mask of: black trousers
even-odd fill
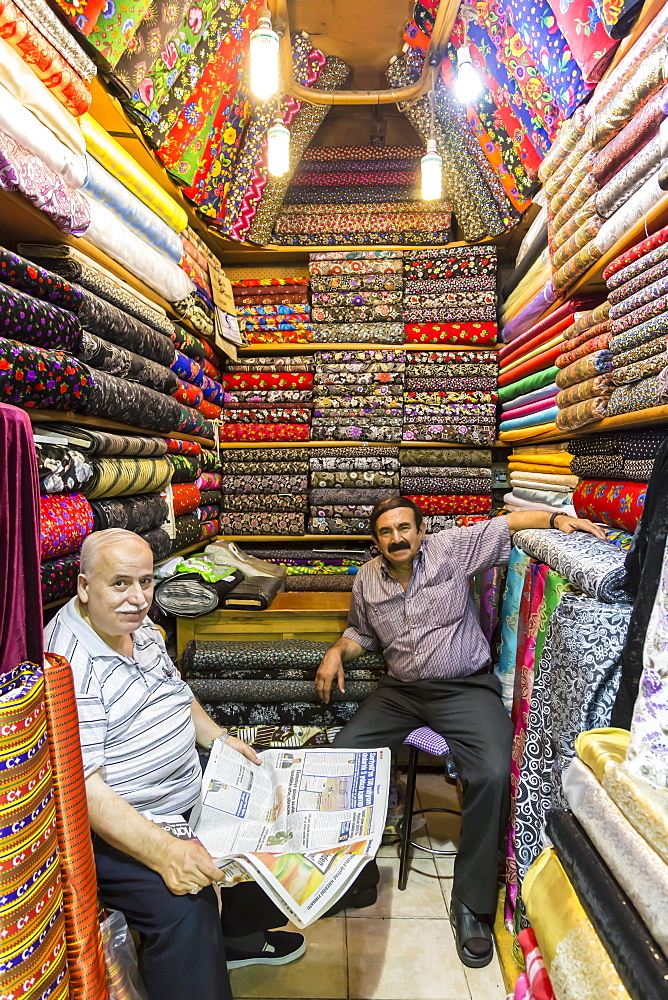
[[[170,892],[159,874],[95,836],[94,846],[100,899],[105,907],[122,911],[131,929],[140,935],[139,969],[150,1000],[232,1000],[222,937],[237,937],[285,925],[286,917],[253,881],[222,890],[222,914],[219,914],[217,896],[211,885],[194,895],[176,895]]]
[[[497,866],[498,850],[507,826],[510,802],[510,761],[514,728],[501,700],[499,679],[489,673],[479,673],[469,677],[447,680],[429,680],[406,683],[384,675],[378,687],[362,704],[353,718],[335,738],[334,747],[367,748],[386,746],[397,750],[411,731],[421,726],[428,726],[448,740],[463,786],[463,801],[459,850],[455,859],[453,891],[475,914],[494,914],[497,902]]]

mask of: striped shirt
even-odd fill
[[[44,631],[45,650],[64,656],[71,664],[76,692],[85,778],[97,771],[116,793],[141,812],[150,811],[159,815],[181,813],[194,805],[200,792],[201,773],[191,712],[192,693],[171,662],[159,631],[148,618],[133,634],[134,656],[130,658],[118,654],[104,642],[78,612],[75,597],[56,614]]]
[[[391,677],[408,682],[429,679],[448,679],[467,676],[489,667],[491,660],[489,645],[480,627],[478,610],[471,596],[470,577],[495,565],[507,563],[510,554],[511,540],[506,517],[501,517],[467,527],[445,530],[425,538],[414,560],[412,576],[407,591],[390,574],[383,557],[379,556],[363,565],[355,577],[347,628],[343,635],[368,650],[382,649]]]

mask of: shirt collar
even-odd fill
[[[97,633],[79,613],[76,605],[77,597],[73,597],[63,608],[60,613],[61,618],[70,630],[82,643],[91,658],[108,658],[130,663],[135,661],[131,658],[118,653],[105,643]],[[133,634],[133,638],[139,638],[139,634],[144,626],[140,626]]]
[[[416,567],[422,564],[424,560],[424,547],[426,540],[424,538],[422,545],[415,555],[413,561],[413,572]],[[389,565],[384,555],[381,554],[380,561],[381,572],[385,578],[394,580],[389,571]]]

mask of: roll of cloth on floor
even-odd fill
[[[138,382],[166,395],[173,395],[179,381],[175,374],[166,367],[84,331],[80,347],[73,353],[94,368],[131,381]]]
[[[72,494],[42,495],[40,499],[41,554],[43,559],[49,559],[78,551],[84,539],[93,529],[93,512],[87,499],[77,492]]]
[[[606,480],[602,482],[585,480],[579,484],[574,493],[573,502],[578,516],[583,517],[632,532],[637,528],[644,506],[648,484]]]
[[[327,706],[306,702],[285,702],[281,704],[255,704],[239,702],[207,702],[202,703],[205,709],[217,723],[223,726],[231,723],[243,727],[256,727],[262,732],[266,732],[273,726],[285,731],[291,728],[301,731],[305,730],[315,733],[342,726],[351,719],[360,703],[347,701],[343,702],[334,701]],[[328,745],[320,741],[317,745]]]
[[[420,477],[402,476],[401,489],[403,494],[428,494],[434,496],[445,496],[454,494],[463,495],[491,495],[492,479],[460,477]]]
[[[86,158],[87,171],[82,190],[97,202],[104,205],[134,233],[158,252],[164,255],[178,265],[183,254],[183,245],[181,239],[174,230],[158,215],[92,156],[87,153]]]
[[[114,434],[67,424],[48,424],[40,430],[63,437],[63,443],[67,442],[88,456],[93,455],[127,455],[137,457],[159,457],[167,453],[166,439]],[[34,430],[38,430],[37,424]]]
[[[83,403],[76,407],[79,411],[116,420],[134,426],[141,426],[148,430],[167,431],[177,429],[183,418],[182,407],[171,398],[140,384],[126,381],[81,365],[87,376],[90,388]],[[68,361],[68,367],[72,367],[72,361]]]
[[[555,995],[561,1000],[611,1000],[614,996],[620,1000],[629,1000],[629,995],[620,979],[610,958],[586,914],[553,848],[547,848],[540,855],[528,874],[523,890],[528,915],[540,947]],[[549,899],[560,899],[559,909],[549,907]]]
[[[47,736],[56,815],[70,989],[84,1000],[104,1000],[107,996],[107,981],[98,914],[97,881],[92,845],[80,742],[76,697],[71,668],[64,658],[47,652],[44,667],[45,707],[47,723]]]
[[[84,114],[90,106],[92,98],[90,88],[41,32],[22,12],[11,0],[0,0],[0,29],[2,36],[30,67],[35,74],[48,88],[70,113],[78,117]]]
[[[35,440],[35,447],[38,465],[40,492],[47,493],[80,492],[81,488],[93,475],[93,464],[83,454],[75,449],[58,444],[52,444]]]
[[[0,82],[0,129],[53,170],[65,183],[75,190],[81,187],[85,178],[86,170],[84,157],[76,154],[55,135],[29,108],[25,106],[4,86]]]
[[[667,107],[668,90],[664,87],[630,118],[624,126],[599,152],[591,168],[591,173],[596,179],[601,188],[608,184],[616,175],[620,174],[636,155],[652,141],[666,116]]]
[[[171,553],[177,552],[200,541],[200,522],[196,513],[189,513],[175,518],[175,537],[171,542]]]
[[[222,511],[219,520],[221,534],[244,535],[272,534],[299,535],[304,534],[304,513],[294,511],[274,512],[267,513],[263,510],[234,513],[229,513]]]
[[[66,957],[64,911],[58,843],[58,825],[47,735],[42,671],[32,663],[20,663],[4,674],[0,683],[0,715],[3,733],[0,748],[0,797],[4,830],[3,862],[0,868],[3,902],[0,917],[3,933],[2,989],[25,997],[47,995],[55,1000],[65,1000],[69,995],[69,976]]]
[[[499,388],[499,401],[503,403],[532,392],[554,383],[560,370],[556,366],[552,366],[544,370],[527,376],[515,382]]]
[[[604,374],[575,384],[559,392],[556,398],[557,405],[562,409],[583,401],[595,398],[608,397],[612,392],[614,387],[612,375]]]
[[[195,481],[202,472],[201,452],[199,455],[191,456],[180,454],[169,455],[167,459],[172,468],[172,475],[170,480],[172,484],[191,482]]]
[[[314,680],[321,660],[328,647],[328,643],[314,640],[289,639],[285,640],[252,642],[244,641],[194,641],[187,644],[182,654],[181,665],[185,677],[214,678],[222,676],[226,679],[271,680],[278,676],[296,680]],[[370,680],[386,672],[386,665],[381,653],[365,652],[352,663],[352,680]]]
[[[73,596],[76,592],[77,582],[79,571],[79,553],[42,561],[40,570],[42,603],[46,604],[62,600]]]
[[[305,703],[318,703],[318,698],[312,680],[280,676],[283,670],[275,676],[267,679],[257,679],[250,677],[193,679],[193,690],[198,698],[204,701],[236,701],[244,703],[269,704],[298,701]],[[349,680],[347,684],[347,689],[344,696],[339,691],[337,701],[361,702],[376,689],[377,683],[372,680]]]
[[[0,129],[0,189],[10,192],[17,191],[38,209],[46,214],[65,233],[80,236],[89,231],[91,219],[90,208],[84,196],[65,182],[51,167],[5,132]]]
[[[515,535],[514,543],[531,557],[550,566],[590,597],[605,604],[623,604],[629,600],[629,595],[625,588],[625,554],[610,544],[579,533],[567,535],[562,532],[536,529],[525,529]]]
[[[553,421],[557,416],[560,409],[556,406],[552,406],[533,413],[512,419],[503,419],[500,423],[499,427],[500,431],[509,431],[524,428],[531,428]]]
[[[634,997],[657,1000],[664,994],[668,968],[665,956],[657,953],[656,944],[630,901],[599,856],[594,846],[581,826],[569,811],[555,809],[548,814],[547,833],[555,848],[560,861],[582,905],[630,995]]]
[[[575,816],[593,842],[594,847],[621,889],[628,895],[633,905],[665,955],[668,953],[668,866],[635,829],[587,766],[576,758],[565,771],[563,777],[564,794]],[[656,951],[647,964],[655,966],[658,956]]]
[[[94,521],[93,531],[104,530],[108,528],[121,528],[143,534],[161,525],[167,520],[168,511],[166,502],[159,493],[146,493],[141,495],[93,500],[90,505],[93,511]]]
[[[660,374],[651,376],[633,384],[621,386],[615,389],[609,399],[607,415],[611,416],[661,406],[668,400],[667,373],[668,369],[664,369]]]
[[[299,493],[251,493],[235,494],[223,492],[223,508],[225,512],[238,513],[259,510],[266,505],[266,509],[277,512],[286,511],[304,511],[307,505],[307,496],[306,491]]]
[[[608,408],[611,395],[605,395],[592,398],[588,398],[580,402],[559,409],[555,419],[556,425],[560,430],[574,430],[589,423],[602,419],[608,414]]]
[[[515,854],[520,885],[540,852],[546,816],[550,808],[563,805],[562,772],[575,755],[574,740],[581,731],[608,725],[620,678],[620,655],[630,616],[630,606],[605,604],[581,595],[564,593],[551,617],[534,682],[524,750],[516,796]],[[623,557],[624,553],[608,543],[600,543],[608,546]]]

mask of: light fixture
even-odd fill
[[[462,105],[469,105],[473,103],[483,90],[483,84],[473,66],[469,46],[461,46],[457,51],[457,74],[454,86],[454,95]]]
[[[267,163],[269,173],[275,177],[282,177],[288,171],[290,163],[290,133],[279,115],[267,133]]]
[[[424,201],[433,201],[442,198],[442,158],[438,152],[434,135],[435,129],[435,94],[433,88],[428,95],[430,110],[430,132],[425,155],[421,159],[421,196]]]
[[[265,5],[259,12],[257,27],[250,34],[250,88],[253,95],[260,100],[265,101],[275,96],[279,89],[279,36],[272,28],[270,11]]]

